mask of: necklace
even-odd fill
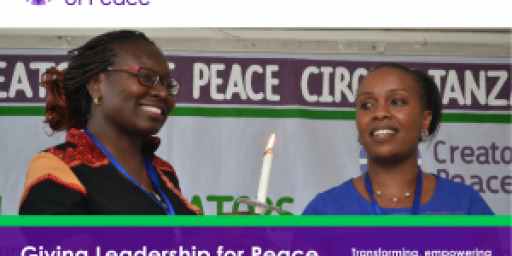
[[[146,179],[147,173],[146,169],[144,169],[143,174],[143,179],[141,184],[143,188],[154,196],[161,204],[166,210],[167,208],[167,206],[160,196],[153,190],[148,189],[143,185]]]
[[[413,193],[414,195],[414,192],[407,192],[403,195],[405,196],[397,197],[393,197],[385,195],[380,190],[376,190],[375,193],[378,196],[386,198],[391,199],[393,203],[392,207],[393,209],[396,205],[398,201],[398,199],[401,199],[410,198]],[[422,176],[425,176],[424,172],[423,174],[422,172]]]
[[[418,215],[420,212],[420,204],[422,189],[422,178],[424,174],[422,174],[422,172],[420,168],[418,168],[418,174],[416,182],[416,188],[415,188],[413,205],[411,211],[411,215]],[[369,195],[370,195],[371,201],[374,211],[375,215],[384,215],[383,209],[378,205],[374,196],[374,191],[372,187],[372,185],[369,174],[369,171],[366,171],[364,175],[365,182],[365,186]]]
[[[398,199],[410,198],[411,194],[411,192],[407,192],[401,197],[393,197],[384,195],[381,191],[375,191],[375,194],[378,196],[390,199],[392,199],[393,204],[392,207],[393,208],[395,207],[398,201]],[[413,191],[412,193],[414,193]]]
[[[167,209],[167,205],[165,204],[161,198],[156,192],[152,191],[150,193],[160,202],[165,209]]]

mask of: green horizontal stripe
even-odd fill
[[[512,119],[512,114],[487,114],[465,113],[443,113],[442,118],[442,122],[455,123],[502,123],[506,124],[511,123]]]
[[[251,118],[298,118],[322,120],[355,120],[355,111],[338,111],[318,110],[296,109],[279,109],[257,108],[214,108],[192,107],[179,107],[172,112],[172,116],[192,116],[215,117],[235,117],[242,118],[246,117]]]
[[[190,116],[201,117],[224,118],[298,118],[320,120],[355,120],[355,111],[318,110],[304,109],[284,109],[252,108],[226,108],[204,107],[176,107],[171,116]],[[449,123],[487,123],[508,124],[512,123],[512,114],[495,114],[459,113],[443,113],[442,122]],[[0,106],[0,116],[44,116],[44,106]]]
[[[0,116],[44,116],[45,108],[46,107],[40,106],[0,106]]]
[[[472,227],[481,226],[497,227],[498,226],[508,227],[512,225],[511,216],[447,216],[442,216],[171,216],[173,217],[165,216],[0,216],[0,227],[15,226],[200,226],[210,227],[217,226],[303,226],[347,227],[352,226],[429,226],[433,227],[438,226],[453,227],[472,226]]]

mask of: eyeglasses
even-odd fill
[[[143,67],[136,66],[134,67],[129,66],[122,68],[107,68],[108,71],[119,71],[136,70],[138,73],[138,79],[140,84],[147,87],[154,88],[160,80],[165,89],[169,92],[170,95],[177,95],[178,91],[180,87],[180,82],[169,74],[170,75],[160,75],[155,71],[151,69]]]

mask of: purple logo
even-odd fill
[[[52,1],[50,0],[27,0],[27,2],[31,1],[29,2],[33,5],[46,5],[46,3]]]
[[[363,147],[362,146],[360,152],[359,157],[359,161],[360,169],[361,173],[365,173],[367,170],[367,153]],[[418,149],[418,163],[421,167],[422,161],[422,159],[420,151]]]

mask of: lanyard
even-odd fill
[[[421,169],[419,169],[418,174],[417,182],[415,190],[415,193],[411,215],[419,215],[422,186],[422,176]],[[370,178],[368,172],[369,171],[366,171],[365,176],[365,185],[368,192],[372,201],[372,205],[376,214],[379,215],[384,215],[382,209],[378,204],[373,194],[373,190]]]
[[[142,187],[137,181],[130,176],[120,164],[108,151],[90,132],[86,127],[84,132],[94,143],[109,159],[112,164],[127,178],[140,189],[144,192],[164,210],[167,215],[175,215],[174,210],[168,198],[163,192],[155,170],[149,158],[144,155],[144,161],[146,169],[151,180],[157,189],[160,195],[163,199],[167,207],[167,208],[155,198],[155,196]]]

